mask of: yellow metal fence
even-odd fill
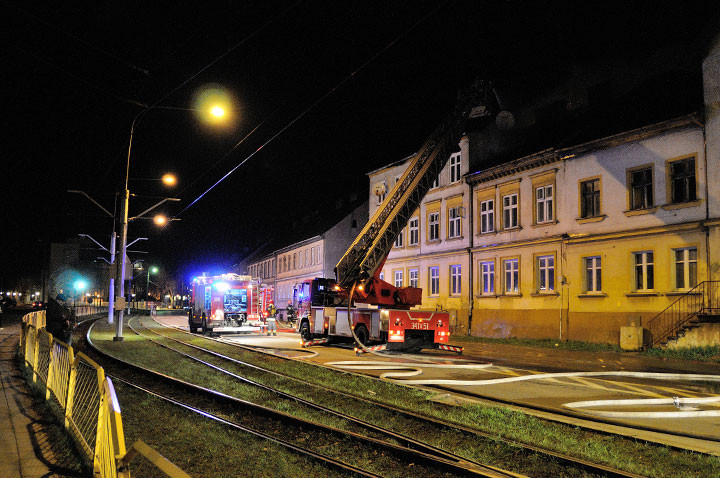
[[[191,478],[140,440],[132,445],[130,452],[126,450],[120,408],[111,379],[105,376],[104,369],[89,357],[81,352],[76,355],[72,347],[54,338],[45,328],[45,311],[36,311],[23,316],[20,346],[26,364],[33,372],[33,382],[42,382],[46,388],[46,399],[55,401],[64,412],[65,424],[93,466],[94,476],[101,478],[130,478],[128,461],[139,454],[147,458],[168,476],[182,478]]]

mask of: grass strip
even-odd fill
[[[675,470],[675,476],[720,476],[720,458],[705,455],[679,451],[618,436],[609,436],[580,429],[566,425],[547,421],[502,407],[493,407],[482,405],[448,406],[428,401],[432,393],[368,377],[341,372],[302,362],[286,360],[252,351],[163,328],[161,332],[201,346],[304,380],[336,390],[346,392],[494,434],[498,436],[547,448],[558,452],[650,476],[665,476],[668,469]],[[454,438],[438,437],[440,441],[445,440],[448,446],[461,446],[451,451],[459,454],[466,453],[473,454],[474,447],[467,443],[463,446],[453,442]],[[352,403],[346,403],[345,412],[353,415],[357,410],[348,410]],[[383,420],[382,413],[378,412],[377,420]],[[360,408],[368,408],[363,403]]]

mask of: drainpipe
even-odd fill
[[[473,187],[465,178],[469,188],[469,230],[470,240],[468,249],[469,269],[469,285],[468,289],[469,305],[468,327],[467,334],[469,336],[471,335],[473,311],[474,305],[474,268],[472,250],[474,246],[474,206]]]

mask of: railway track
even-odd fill
[[[522,475],[472,462],[418,442],[404,441],[401,435],[386,435],[384,439],[337,428],[244,400],[124,361],[103,353],[93,346],[88,330],[87,339],[89,345],[104,358],[103,363],[108,364],[107,373],[117,380],[211,419],[217,420],[226,425],[275,442],[335,469],[360,476],[385,476],[372,470],[363,469],[347,462],[319,452],[328,442],[343,443],[355,453],[375,454],[386,461],[391,459],[404,469],[412,466],[413,473],[425,476],[458,476],[517,477]],[[375,431],[375,435],[383,435],[385,431],[378,427]],[[299,443],[315,443],[313,447],[300,445]],[[369,423],[366,428],[373,429]]]
[[[325,395],[329,394],[345,399],[364,402],[370,407],[378,408],[388,413],[401,416],[407,421],[414,422],[415,427],[433,427],[432,433],[444,434],[449,432],[482,439],[494,444],[500,442],[507,446],[522,450],[525,455],[532,454],[550,462],[597,476],[612,476],[635,477],[639,475],[555,452],[539,447],[501,438],[470,428],[447,422],[344,392],[339,391],[294,377],[196,345],[171,337],[164,333],[158,332],[155,327],[143,326],[144,336],[159,345],[173,350],[216,370],[221,367],[185,352],[180,351],[166,344],[158,343],[157,339],[147,336],[147,331],[158,337],[201,354],[281,379],[301,386],[308,390],[313,390]],[[298,396],[274,388],[223,369],[223,373],[276,394],[345,418],[370,430],[382,433],[410,447],[416,447],[428,453],[441,455],[452,460],[467,460],[405,435],[377,426],[340,412],[316,404]]]

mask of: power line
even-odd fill
[[[177,214],[173,217],[179,216],[195,204],[219,184],[258,153],[264,148],[312,110],[326,98],[332,94],[360,71],[394,45],[427,19],[452,0],[446,0],[421,18],[410,27],[391,41],[374,55],[367,60],[309,106],[249,155],[205,191]]]

